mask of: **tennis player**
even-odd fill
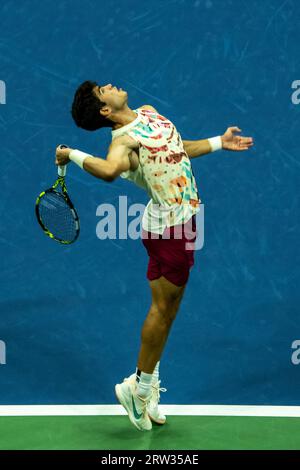
[[[72,107],[72,116],[77,126],[90,131],[94,131],[104,127],[110,127],[112,131],[112,140],[106,158],[95,157],[77,149],[56,149],[56,164],[63,165],[72,161],[90,174],[107,182],[111,182],[120,176],[129,180],[146,190],[150,198],[142,218],[142,241],[149,256],[147,276],[152,294],[152,302],[141,332],[141,343],[136,372],[115,387],[116,396],[127,412],[132,423],[141,431],[151,430],[153,422],[164,425],[166,418],[159,408],[160,392],[165,389],[160,388],[159,371],[160,360],[173,322],[178,311],[188,280],[190,270],[194,263],[194,249],[196,237],[196,215],[199,210],[200,201],[190,159],[222,149],[237,151],[247,151],[253,144],[253,138],[236,135],[242,131],[237,127],[229,127],[223,135],[203,140],[183,141],[174,124],[150,105],[145,105],[133,110],[128,105],[128,93],[110,84],[99,86],[96,82],[86,81],[76,91]]]

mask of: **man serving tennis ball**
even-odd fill
[[[194,263],[193,243],[196,235],[196,217],[200,202],[195,179],[193,175],[190,159],[222,149],[237,151],[247,151],[253,144],[253,138],[235,135],[242,131],[237,127],[229,127],[224,135],[208,139],[192,141],[183,141],[174,124],[148,104],[134,110],[128,106],[128,97],[127,92],[109,84],[101,86],[91,81],[86,81],[76,91],[72,107],[72,116],[77,126],[92,132],[106,126],[112,128],[112,141],[105,159],[93,156],[76,149],[56,149],[56,164],[64,165],[72,161],[92,175],[105,181],[110,182],[120,176],[133,182],[145,189],[150,196],[150,200],[144,212],[142,223],[142,239],[149,256],[147,276],[152,294],[152,303],[142,329],[141,343],[136,372],[115,387],[117,398],[127,411],[131,422],[140,430],[151,430],[153,421],[163,425],[166,419],[158,407],[160,396],[159,362],[170,330],[177,313],[188,279],[190,269]]]

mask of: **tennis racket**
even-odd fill
[[[58,177],[52,187],[42,192],[37,198],[35,208],[36,215],[38,222],[46,235],[62,244],[71,244],[78,238],[80,230],[79,218],[67,192],[67,188],[65,182],[66,170],[67,166],[58,166]],[[67,145],[61,145],[60,148],[67,148]]]

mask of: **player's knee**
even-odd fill
[[[170,326],[174,320],[177,312],[176,305],[176,301],[172,299],[161,299],[156,302],[154,308],[156,309],[160,319],[162,323],[163,322],[166,327],[170,327]]]
[[[169,308],[168,302],[164,299],[163,298],[155,301],[152,305],[158,316],[162,317],[166,316]]]

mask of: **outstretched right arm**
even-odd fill
[[[117,178],[121,173],[130,169],[130,165],[129,154],[131,151],[126,144],[122,139],[118,140],[117,138],[110,144],[108,153],[106,159],[89,157],[86,158],[83,163],[83,168],[88,172],[94,176],[98,178],[102,179],[108,182],[111,182]]]
[[[130,162],[129,155],[132,150],[125,139],[121,137],[116,138],[111,142],[106,159],[100,158],[69,148],[61,149],[58,147],[56,151],[56,164],[63,165],[73,160],[76,163],[89,173],[97,178],[101,179],[108,182],[111,182],[118,177],[121,173],[130,169]]]

